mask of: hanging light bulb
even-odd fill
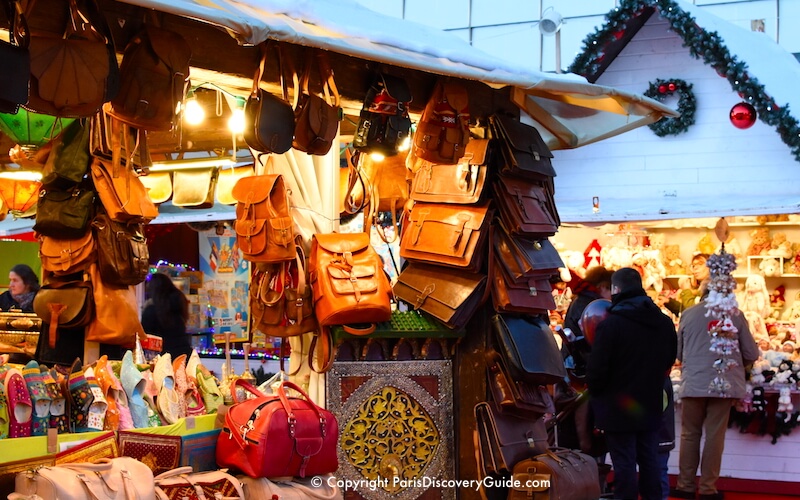
[[[244,109],[245,99],[240,97],[236,97],[235,102],[236,103],[232,110],[232,114],[228,121],[228,127],[231,132],[235,134],[239,134],[243,133],[245,126],[245,122]]]
[[[370,158],[375,162],[380,162],[384,160],[385,159],[385,155],[381,153],[376,152],[372,152],[371,154],[370,152]]]
[[[192,125],[199,125],[205,118],[205,112],[192,91],[186,100],[184,112],[184,118],[187,124]]]
[[[410,136],[405,136],[402,140],[398,146],[398,151],[403,152],[403,151],[407,151],[410,147],[411,141]]]

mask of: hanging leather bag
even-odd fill
[[[134,286],[117,286],[109,284],[103,281],[96,264],[91,264],[88,273],[92,283],[92,295],[94,299],[95,315],[86,327],[85,336],[86,341],[129,347],[135,347],[137,337],[141,342],[147,338],[139,319],[139,313],[135,290]]]
[[[491,115],[490,120],[490,131],[493,137],[497,139],[501,156],[498,160],[500,167],[498,172],[502,175],[525,178],[532,180],[541,180],[555,177],[556,173],[551,162],[553,155],[541,137],[537,129],[506,116],[498,115]]]
[[[367,153],[380,153],[386,156],[396,155],[409,140],[411,121],[408,115],[408,109],[412,99],[410,88],[404,79],[383,73],[377,73],[366,94],[360,115],[360,119],[353,140],[354,149]]]
[[[289,101],[283,74],[283,60],[280,48],[276,43],[269,41],[260,45],[261,53],[261,59],[254,76],[252,90],[244,107],[245,121],[245,126],[243,134],[246,144],[251,148],[262,153],[271,153],[282,154],[291,149],[295,130],[295,116],[293,106]],[[279,78],[283,94],[282,99],[259,87],[266,63],[268,50],[271,45],[277,53]]]
[[[266,174],[241,178],[234,186],[232,194],[237,201],[235,229],[238,246],[246,260],[253,262],[263,262],[270,263],[294,260],[295,256],[293,222],[290,212],[289,199],[283,176],[279,174]]]
[[[3,61],[4,69],[0,74],[0,113],[16,114],[20,105],[26,104],[28,100],[30,73],[29,33],[26,19],[18,1],[14,0],[3,0],[3,5],[9,25],[10,42],[0,41],[0,60]]]
[[[548,439],[546,427],[543,419],[524,418],[513,415],[501,413],[495,409],[494,405],[487,402],[481,402],[475,406],[474,411],[480,459],[481,471],[490,474],[504,474],[512,471],[515,464],[525,459],[534,457],[546,451]]]
[[[313,292],[315,312],[320,326],[366,323],[377,323],[389,321],[391,317],[391,286],[383,268],[383,262],[370,244],[369,235],[365,233],[334,233],[330,234],[315,234],[312,239],[309,263],[309,276]]]
[[[551,414],[555,413],[554,401],[546,386],[531,384],[521,380],[516,380],[512,378],[501,356],[496,350],[489,348],[485,355],[487,367],[488,385],[492,397],[492,401],[499,412],[530,419],[537,419],[543,417],[547,413]]]
[[[87,230],[83,237],[76,239],[61,239],[39,234],[39,254],[43,270],[58,276],[68,275],[86,270],[90,264],[97,260],[97,246],[92,231]]]
[[[81,183],[89,168],[91,161],[89,146],[91,131],[89,120],[73,120],[53,141],[53,145],[42,172],[42,183],[46,188],[67,189]]]
[[[32,33],[30,43],[31,65],[30,95],[25,108],[39,113],[63,117],[85,117],[96,113],[105,102],[113,98],[119,90],[120,77],[113,40],[104,17],[97,6],[94,0],[69,0],[67,22],[63,35]],[[35,2],[29,2],[29,8]]]
[[[59,328],[81,328],[87,326],[94,316],[94,304],[91,281],[87,279],[70,281],[59,281],[52,279],[44,283],[34,298],[33,304],[34,312],[45,322],[49,324],[48,337],[48,344],[51,349],[55,348]]]
[[[465,149],[470,140],[469,127],[469,96],[465,87],[459,83],[453,82],[445,82],[438,80],[423,112],[414,135],[414,142],[413,154],[417,157],[437,164],[456,164],[465,153]]]
[[[227,168],[220,168],[216,181],[215,193],[217,202],[226,205],[234,205],[238,202],[232,195],[233,188],[239,179],[254,175],[254,170],[253,165],[246,165]]]
[[[230,393],[234,395],[239,387],[255,397],[233,404],[225,415],[225,423],[217,441],[216,456],[218,466],[236,468],[252,478],[294,477],[304,477],[332,473],[338,469],[337,445],[339,436],[338,424],[334,415],[327,410],[316,405],[300,387],[289,381],[282,381],[273,396],[264,395],[250,383],[238,378],[232,384]],[[300,394],[300,398],[288,396],[287,389],[291,389]]]
[[[598,466],[596,460],[592,457],[579,451],[562,448],[553,448],[535,457],[518,462],[513,469],[509,500],[595,500],[601,497]]]
[[[495,347],[502,357],[507,367],[512,380],[522,380],[532,384],[542,385],[553,384],[563,379],[566,375],[564,363],[552,331],[547,323],[541,317],[504,315],[498,314],[492,317],[492,329],[495,341]]]
[[[214,203],[215,188],[217,180],[217,168],[202,168],[196,169],[177,170],[172,173],[172,204],[179,207],[196,209],[211,208]]]
[[[144,281],[149,273],[149,253],[143,225],[138,223],[123,224],[110,219],[107,214],[99,212],[92,222],[92,226],[97,246],[99,274],[105,283],[122,286],[136,285]]]
[[[60,239],[78,239],[85,235],[94,210],[95,192],[86,186],[80,185],[66,191],[55,189],[40,189],[39,198],[37,203],[36,220],[32,230],[40,234]]]
[[[119,165],[115,170],[111,160],[95,156],[91,166],[91,176],[99,198],[108,216],[113,220],[124,223],[148,223],[158,216],[158,209],[149,196],[139,177],[129,165]]]
[[[489,207],[488,203],[481,205],[464,205],[421,203],[415,203],[409,215],[407,224],[401,237],[400,256],[411,261],[434,263],[446,266],[462,268],[474,272],[479,272],[485,258],[489,229],[493,211]]]
[[[410,197],[416,201],[435,203],[474,204],[481,201],[487,177],[490,153],[489,145],[491,141],[487,139],[473,139],[467,144],[465,155],[455,164],[445,164],[435,163],[423,160],[415,161],[412,168],[415,172],[411,188]]]
[[[310,48],[307,57],[304,71],[300,81],[300,92],[294,112],[295,116],[295,124],[294,139],[292,144],[295,149],[314,155],[325,155],[329,152],[338,131],[340,110],[340,98],[326,54],[321,51],[316,51],[316,65]],[[309,83],[311,72],[314,65],[318,67],[324,97],[309,91]]]
[[[528,238],[539,238],[552,236],[557,232],[560,222],[551,190],[545,186],[541,182],[500,176],[494,184],[494,198],[500,215],[509,231],[514,234]]]

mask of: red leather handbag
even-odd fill
[[[337,444],[339,436],[337,420],[333,414],[313,403],[305,392],[294,383],[283,381],[277,391],[277,395],[266,396],[251,384],[241,379],[232,382],[231,391],[236,403],[226,413],[223,429],[219,436],[216,449],[217,464],[221,467],[236,468],[252,478],[297,477],[305,477],[333,473],[338,469]],[[257,397],[242,401],[236,399],[237,388],[243,389]],[[288,397],[287,388],[297,391],[303,398]]]

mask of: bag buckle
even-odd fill
[[[421,292],[421,293],[417,295],[414,308],[415,311],[419,309],[425,301],[429,295],[433,293],[436,287],[435,284],[428,284]]]
[[[538,291],[536,287],[534,286],[530,286],[529,289],[529,296],[536,296],[538,295]]]
[[[292,439],[294,439],[295,435],[296,418],[293,416],[289,416],[288,419],[289,434]]]

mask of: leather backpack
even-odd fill
[[[421,117],[414,135],[414,155],[430,162],[441,164],[456,164],[465,153],[466,147],[470,139],[469,132],[469,97],[465,88],[460,84],[452,82],[444,82],[438,81]]]
[[[282,174],[267,174],[240,178],[233,187],[232,195],[237,200],[235,230],[237,238],[237,244],[245,259],[252,262],[264,262],[271,263],[295,260],[295,248],[293,228],[287,189]]]

